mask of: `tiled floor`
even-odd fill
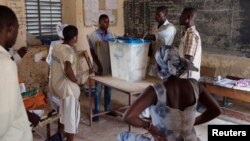
[[[82,111],[82,118],[81,122],[79,126],[79,131],[78,133],[75,137],[75,141],[116,141],[117,134],[122,131],[124,131],[128,130],[128,125],[123,122],[121,118],[122,117],[114,117],[106,115],[100,117],[100,121],[95,123],[93,123],[92,127],[88,126],[89,122],[87,117],[88,99],[85,95],[81,97]],[[222,117],[213,120],[209,122],[195,127],[196,129],[197,134],[202,140],[203,141],[207,141],[207,125],[210,124],[250,124],[250,123],[239,121],[241,120],[233,120],[237,123],[233,123],[227,120],[232,120],[231,119],[220,116]],[[118,107],[124,104],[128,101],[127,97],[120,93],[121,92],[113,91],[112,98],[112,102],[113,107]],[[34,141],[42,141],[46,140],[41,136],[45,136],[46,134],[45,129],[47,128],[41,128],[40,130],[35,133],[34,134]],[[145,130],[142,129],[132,128],[132,131],[140,133],[145,133]],[[55,133],[56,129],[56,124],[55,122],[52,126],[53,133]],[[226,120],[222,120],[222,119],[226,119]]]

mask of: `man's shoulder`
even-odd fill
[[[92,32],[88,34],[87,33],[87,38],[93,42],[94,41],[98,39],[98,36],[96,30]]]
[[[175,27],[174,24],[173,25],[170,21],[167,25],[170,27]]]
[[[187,34],[191,34],[197,36],[199,36],[199,33],[196,28],[191,28],[185,32],[187,32]]]
[[[65,54],[70,53],[74,50],[71,48],[71,47],[66,44],[57,44],[55,47],[53,52],[58,53],[67,53]]]
[[[165,30],[176,30],[176,27],[174,26],[175,25],[169,22],[168,24],[164,25],[165,26]]]
[[[196,30],[189,30],[189,32],[188,30],[186,34],[188,35],[185,37],[190,37],[190,36],[194,38],[200,39],[200,36],[198,31]]]
[[[7,56],[6,53],[0,52],[0,58],[1,62],[4,61],[8,61],[6,62],[11,61],[13,60],[9,59],[11,58]]]
[[[97,35],[97,30],[95,30],[87,34],[88,37],[92,37]]]
[[[61,40],[55,40],[57,41],[52,41],[50,45],[50,46],[54,47],[59,44],[62,44],[64,42]]]

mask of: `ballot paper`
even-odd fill
[[[220,80],[219,80],[214,83],[216,85],[223,86],[221,87],[233,88],[235,84],[236,80],[228,79],[229,78],[224,78]]]
[[[46,51],[42,51],[34,55],[34,61],[37,62],[41,61],[42,58],[47,56],[47,51],[45,50]]]
[[[37,115],[41,118],[44,114],[44,110],[30,110],[28,111]]]

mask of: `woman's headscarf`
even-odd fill
[[[64,39],[63,33],[63,29],[67,26],[69,25],[67,24],[63,24],[60,22],[56,25],[56,29],[58,36],[62,39]]]
[[[191,62],[188,60],[180,57],[178,52],[177,48],[170,46],[168,46],[164,45],[159,48],[156,53],[155,56],[156,61],[159,67],[158,75],[163,79],[170,77],[172,75],[180,75],[185,72],[183,71],[189,70],[198,71],[198,69],[193,66],[192,62]]]

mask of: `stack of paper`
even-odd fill
[[[223,86],[221,87],[233,88],[235,84],[235,82],[237,81],[226,78],[222,78],[224,79],[219,80],[214,83],[216,85]]]
[[[37,62],[41,61],[41,60],[44,56],[44,59],[47,55],[49,53],[45,50],[46,51],[42,51],[40,52],[35,54],[34,57],[34,61]]]

